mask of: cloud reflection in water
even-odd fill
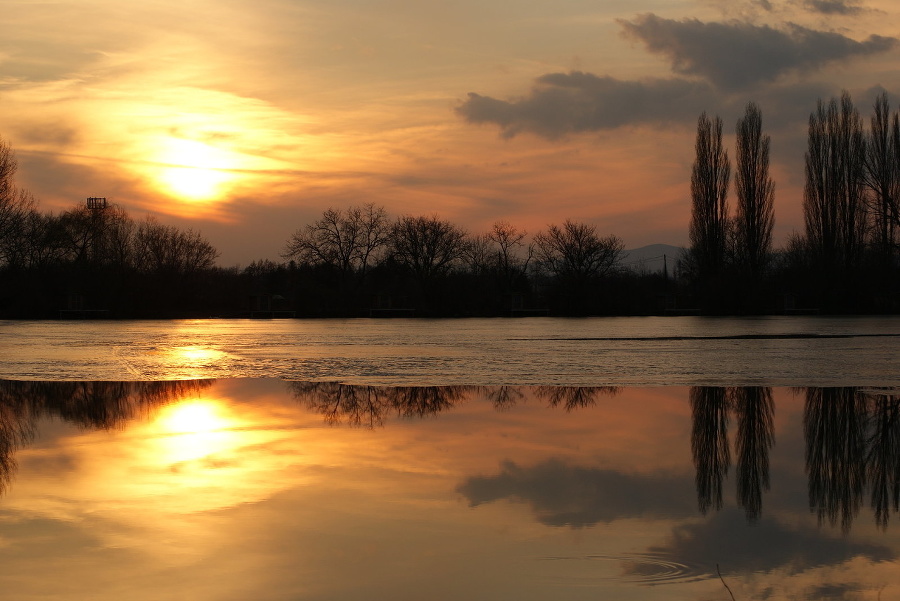
[[[494,387],[380,387],[252,381],[157,383],[68,383],[0,382],[0,431],[3,466],[22,465],[0,503],[4,541],[0,558],[19,579],[0,578],[0,583],[23,599],[62,590],[39,579],[31,562],[40,555],[44,565],[87,587],[64,553],[44,541],[60,540],[87,565],[117,576],[94,599],[149,599],[188,586],[204,601],[266,589],[272,599],[402,598],[410,586],[432,598],[475,598],[484,589],[523,599],[574,598],[713,598],[722,591],[713,569],[718,562],[743,598],[763,598],[766,587],[797,592],[800,599],[825,586],[857,596],[884,585],[886,594],[900,590],[896,564],[900,542],[886,519],[896,514],[891,495],[896,397],[844,390],[851,405],[823,401],[839,392],[819,389],[641,389]],[[618,558],[616,578],[598,579],[598,561],[542,561],[548,558]],[[851,408],[861,429],[856,442],[838,443]],[[651,557],[661,566],[691,566],[674,579],[634,558]],[[862,483],[842,506],[842,469]],[[657,583],[646,595],[627,587]],[[852,530],[840,529],[845,512],[854,522]],[[806,475],[813,495],[795,483]],[[868,501],[877,520],[861,516]],[[850,443],[863,446],[849,455],[843,449]]]

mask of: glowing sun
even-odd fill
[[[167,138],[160,149],[160,161],[163,165],[158,176],[158,183],[171,195],[193,201],[202,201],[214,199],[221,196],[227,186],[236,179],[232,170],[238,165],[233,154],[198,141],[174,138]]]

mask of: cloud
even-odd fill
[[[704,83],[678,79],[631,82],[579,72],[566,74],[553,73],[538,78],[530,94],[516,99],[502,100],[471,93],[468,100],[457,107],[457,114],[470,123],[499,125],[502,137],[511,138],[520,133],[528,132],[550,139],[556,139],[569,134],[608,130],[631,125],[684,125],[691,127],[702,112],[721,115],[730,128],[744,112],[747,102],[754,101],[762,108],[766,130],[802,130],[801,158],[806,146],[805,125],[818,100],[840,96],[840,86],[815,82],[804,82],[760,87],[751,94],[728,94]],[[872,106],[863,102],[860,107]]]
[[[648,50],[668,57],[676,73],[703,77],[724,90],[739,90],[756,83],[773,81],[789,72],[807,73],[833,62],[884,52],[896,46],[897,38],[872,35],[862,43],[834,32],[813,30],[796,24],[787,24],[785,30],[736,21],[725,23],[712,22],[705,23],[695,19],[672,20],[645,13],[632,21],[619,20],[625,35],[644,43]]]
[[[702,522],[684,524],[674,528],[668,544],[658,547],[651,547],[649,551],[673,557],[688,565],[707,565],[720,561],[727,572],[767,572],[786,566],[793,574],[818,566],[839,564],[860,555],[875,561],[892,561],[897,554],[885,546],[869,543],[851,541],[844,538],[827,536],[822,531],[809,526],[790,528],[770,518],[764,518],[749,528],[740,510],[730,509],[721,512]]]
[[[494,476],[478,476],[469,478],[456,489],[474,506],[502,499],[510,499],[530,504],[538,521],[549,526],[583,527],[635,516],[692,516],[697,512],[692,480],[686,476],[642,475],[624,474],[610,470],[572,466],[558,460],[552,459],[531,467],[522,467],[508,460],[502,464],[500,473]]]
[[[861,13],[864,10],[852,0],[806,0],[802,3],[808,10],[828,15],[853,15]]]
[[[708,105],[711,89],[706,84],[682,79],[657,79],[638,81],[625,81],[606,76],[598,76],[588,73],[575,71],[568,73],[549,73],[538,78],[529,96],[511,100],[501,100],[473,93],[455,111],[470,123],[493,123],[501,126],[503,137],[510,138],[525,130],[549,138],[555,138],[571,133],[613,129],[628,124],[662,123],[672,121],[692,120]]]

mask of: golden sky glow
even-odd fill
[[[787,1],[546,1],[512,4],[488,0],[455,2],[266,0],[124,3],[112,0],[63,0],[51,3],[17,0],[0,17],[0,133],[19,153],[19,183],[32,191],[46,210],[65,210],[88,196],[105,196],[135,214],[155,213],[164,221],[201,230],[221,252],[225,265],[277,257],[290,234],[326,209],[375,201],[394,215],[436,213],[478,233],[500,218],[532,233],[568,218],[587,221],[621,237],[629,248],[655,243],[687,243],[689,181],[695,119],[703,109],[723,116],[728,133],[748,100],[760,104],[765,129],[771,134],[776,192],[776,243],[800,228],[806,118],[818,99],[849,90],[866,117],[876,91],[900,92],[899,8],[885,0]],[[495,101],[490,112],[471,103],[470,93]],[[579,102],[554,104],[575,90]]]

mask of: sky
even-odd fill
[[[900,7],[887,0],[532,0],[526,3],[503,0],[149,0],[137,4],[115,0],[8,1],[0,15],[0,136],[14,149],[19,162],[18,185],[31,191],[44,211],[58,212],[103,195],[138,219],[150,213],[163,222],[200,231],[221,253],[220,264],[245,266],[256,259],[278,260],[290,235],[328,210],[375,202],[393,215],[438,215],[476,234],[502,219],[531,234],[568,219],[591,223],[601,235],[617,234],[629,249],[655,243],[688,245],[690,175],[697,118],[703,111],[721,117],[733,158],[734,127],[749,101],[758,103],[772,148],[772,175],[775,182],[776,246],[802,228],[803,164],[808,117],[817,104],[848,91],[867,121],[875,97],[885,90],[896,107],[900,83]]]

